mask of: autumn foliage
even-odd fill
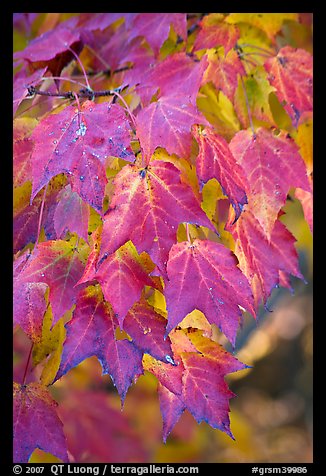
[[[312,169],[308,133],[312,124],[312,55],[304,46],[297,48],[276,39],[285,21],[299,26],[303,20],[300,13],[279,14],[85,13],[42,23],[42,34],[36,34],[22,50],[16,52],[13,86],[14,104],[14,327],[19,326],[30,339],[31,352],[25,356],[26,370],[14,386],[14,462],[27,462],[36,447],[65,461],[79,461],[79,449],[66,437],[65,427],[77,410],[59,410],[52,389],[73,369],[89,357],[96,356],[124,403],[128,390],[145,371],[155,375],[163,424],[162,439],[166,439],[184,411],[188,410],[198,423],[204,421],[234,438],[230,428],[229,401],[233,397],[224,376],[247,367],[221,345],[219,337],[222,333],[236,350],[236,339],[246,311],[256,320],[261,305],[266,306],[274,287],[291,287],[290,275],[302,279],[294,237],[282,221],[283,209],[290,192],[301,202],[306,219],[312,230]],[[29,32],[37,14],[14,14],[15,26]],[[84,406],[82,394],[75,404]]]

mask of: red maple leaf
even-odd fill
[[[50,289],[49,298],[53,311],[53,326],[64,313],[72,307],[76,300],[78,290],[74,286],[80,278],[83,272],[84,267],[81,259],[75,249],[73,243],[61,240],[51,240],[46,242],[38,244],[33,251],[33,255],[19,275],[18,279],[18,284],[27,283],[44,283],[48,285]]]
[[[217,179],[221,186],[224,194],[227,195],[235,211],[235,218],[237,220],[244,206],[247,202],[247,197],[245,192],[247,185],[242,168],[237,162],[232,153],[227,142],[223,137],[219,135],[211,128],[206,127],[202,132],[199,127],[193,125],[192,132],[199,145],[199,152],[196,163],[196,170],[201,186],[209,180],[213,178]]]
[[[64,238],[67,230],[76,233],[86,241],[88,241],[88,229],[89,209],[88,207],[79,196],[79,195],[71,190],[71,186],[67,185],[58,195],[58,203],[55,210],[53,219],[54,223],[54,227],[58,238]]]
[[[14,116],[21,102],[25,99],[28,94],[28,88],[31,86],[35,86],[39,84],[46,71],[47,68],[38,69],[31,74],[27,75],[27,69],[23,68],[15,74],[13,82],[13,114]]]
[[[62,423],[57,414],[57,404],[52,398],[47,388],[37,383],[32,383],[28,385],[20,385],[14,382],[13,386],[14,398],[13,404],[14,420],[13,424],[14,450],[13,459],[15,463],[27,463],[33,451],[37,448],[50,453],[59,458],[64,462],[69,462],[66,447],[66,440],[63,431]]]
[[[311,232],[313,232],[313,193],[299,188],[295,190],[295,197],[299,199],[301,203],[303,210],[305,219],[307,222],[310,228]]]
[[[162,436],[165,444],[168,436],[186,408],[185,404],[180,396],[173,393],[166,387],[159,382],[158,389],[158,393],[161,413],[163,422],[163,432]]]
[[[130,36],[130,40],[138,36],[144,36],[156,55],[158,55],[160,49],[169,34],[171,23],[177,33],[184,41],[187,36],[187,28],[186,13],[139,13],[134,19],[132,23],[132,27]]]
[[[151,88],[152,94],[159,88],[159,97],[166,96],[177,96],[182,97],[196,107],[196,97],[201,84],[203,75],[207,65],[205,56],[199,61],[195,61],[182,51],[169,56],[155,65],[149,64],[147,68],[143,71],[140,84],[136,89],[137,93],[145,89]]]
[[[14,284],[13,319],[13,323],[19,325],[33,342],[39,342],[42,334],[42,329],[43,317],[47,307],[44,295],[48,287],[45,283],[18,283],[14,279]]]
[[[211,14],[203,17],[199,24],[200,28],[194,44],[194,51],[205,48],[214,48],[219,46],[223,46],[226,54],[234,47],[239,37],[239,31],[236,26],[224,22],[223,17],[217,14]]]
[[[238,79],[239,75],[245,75],[246,73],[242,63],[235,50],[232,50],[225,56],[217,51],[211,51],[207,53],[208,65],[203,76],[202,85],[210,81],[214,84],[217,90],[221,90],[229,99],[231,101],[233,101],[236,90],[238,86]]]
[[[82,198],[88,202],[99,211],[101,210],[106,179],[103,162],[110,155],[133,161],[134,156],[130,147],[130,126],[122,107],[115,104],[108,107],[106,103],[96,104],[91,101],[86,101],[81,107],[80,111],[73,106],[68,106],[61,113],[48,115],[33,131],[32,138],[35,142],[34,150],[32,155],[33,183],[32,199],[41,188],[54,176],[63,172],[73,176],[72,184],[74,189],[81,194]],[[91,170],[87,171],[88,166]]]
[[[229,389],[224,379],[226,374],[246,368],[247,366],[239,361],[215,342],[201,335],[197,329],[186,333],[179,330],[174,335],[173,343],[174,353],[174,358],[179,364],[175,366],[152,360],[145,368],[155,375],[159,381],[159,388],[160,405],[163,421],[163,439],[165,440],[183,412],[186,409],[192,414],[198,423],[205,421],[213,427],[223,431],[233,438],[230,428],[229,413],[229,400],[235,396]],[[184,349],[184,339],[188,341],[191,351]],[[170,378],[166,379],[166,373],[169,373]],[[181,340],[181,346],[178,345]]]
[[[229,228],[235,240],[235,248],[234,252],[239,260],[239,266],[247,278],[251,285],[255,300],[255,306],[258,307],[262,301],[265,304],[273,289],[280,284],[280,278],[279,273],[282,272],[282,277],[281,284],[284,284],[284,279],[291,274],[299,278],[303,279],[298,264],[298,255],[294,245],[295,238],[278,219],[275,223],[270,238],[265,233],[258,221],[249,209],[243,212],[236,224]]]
[[[298,48],[294,48],[290,46],[286,46],[281,48],[276,56],[267,60],[264,65],[269,74],[269,79],[271,83],[276,89],[276,94],[279,100],[285,103],[284,108],[290,116],[295,127],[296,127],[302,113],[313,110],[313,81],[312,77],[313,67],[313,60],[311,54],[305,50]]]
[[[168,361],[173,361],[170,339],[168,338],[164,339],[165,329],[167,322],[165,318],[160,315],[142,298],[139,302],[135,303],[133,307],[129,310],[124,320],[123,328],[130,336],[137,347],[143,351],[164,362]]]
[[[100,260],[104,253],[110,254],[129,240],[133,242],[139,253],[146,251],[164,275],[169,251],[172,245],[176,240],[176,234],[179,223],[184,222],[193,223],[207,227],[214,231],[215,229],[201,208],[191,188],[180,181],[180,172],[173,164],[161,161],[153,161],[145,168],[141,168],[131,165],[126,165],[116,176],[114,180],[115,190],[110,204],[110,208],[104,219]]]
[[[277,135],[274,131],[259,127],[254,133],[250,130],[242,130],[234,136],[229,145],[232,153],[242,167],[248,182],[247,196],[250,209],[261,225],[266,235],[270,236],[279,212],[286,200],[287,193],[291,187],[299,187],[309,192],[310,187],[304,162],[298,151],[298,147],[286,132],[282,131]]]
[[[155,286],[154,282],[148,275],[135,248],[131,242],[128,242],[102,261],[98,263],[93,278],[97,280],[101,285],[105,299],[111,304],[118,319],[120,327],[123,328],[124,319],[128,311],[133,305],[140,298],[142,290],[145,285],[151,286]]]
[[[237,266],[237,261],[233,253],[224,246],[220,244],[206,240],[196,240],[191,244],[187,242],[183,242],[173,245],[169,254],[169,260],[167,265],[168,279],[166,285],[165,292],[168,314],[167,334],[182,321],[184,317],[195,309],[202,311],[209,322],[217,325],[234,346],[238,328],[241,321],[242,313],[238,306],[242,306],[255,316],[252,293],[248,281]],[[193,282],[198,283],[194,289]]]
[[[146,163],[149,162],[154,151],[158,147],[164,147],[169,154],[176,154],[183,158],[188,158],[190,154],[192,138],[191,133],[191,126],[196,123],[208,125],[207,121],[191,103],[182,96],[164,96],[157,101],[142,109],[138,114],[136,118],[136,134],[140,142]]]
[[[69,51],[69,48],[73,50],[78,54],[81,50],[83,45],[80,39],[80,32],[75,28],[70,29],[63,25],[60,25],[56,28],[48,31],[30,41],[24,50],[13,53],[15,59],[22,59],[29,62],[32,65],[33,69],[37,69],[46,67],[52,72],[53,76],[59,76],[62,70],[69,62],[75,58],[74,54]]]
[[[14,120],[13,137],[13,170],[14,186],[19,186],[28,180],[32,180],[32,168],[30,160],[33,148],[33,141],[29,138],[34,128],[37,124],[37,120],[30,118],[18,118]]]
[[[53,218],[57,204],[58,187],[50,185],[45,197],[43,192],[39,192],[39,193],[30,205],[30,198],[31,188],[28,183],[20,190],[21,195],[20,200],[14,209],[13,224],[14,236],[13,245],[14,253],[24,248],[28,243],[35,243],[37,236],[40,217],[40,212],[44,198],[44,205],[41,224],[44,230],[47,239],[54,239],[57,237],[54,227]]]
[[[72,318],[66,325],[67,332],[60,367],[56,376],[56,380],[60,378],[71,369],[90,356],[97,356],[102,366],[103,374],[110,374],[114,384],[117,388],[123,404],[129,386],[143,372],[142,365],[142,353],[133,343],[126,339],[116,340],[115,333],[118,323],[110,305],[103,300],[101,291],[97,287],[91,286],[82,291],[79,295]]]

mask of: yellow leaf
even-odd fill
[[[284,20],[298,20],[298,13],[232,13],[226,17],[226,22],[233,24],[242,23],[242,22],[247,23],[261,29],[267,34],[269,38],[273,39],[275,35],[282,27]]]
[[[55,376],[60,365],[62,351],[66,333],[65,331],[63,317],[58,321],[55,326],[51,329],[53,317],[51,307],[49,306],[44,316],[42,330],[42,334],[40,342],[34,344],[33,351],[33,362],[35,366],[42,362],[45,358],[49,357],[44,366],[42,371],[40,380],[43,385],[47,385],[51,384]]]
[[[294,138],[295,141],[300,148],[300,153],[304,160],[307,166],[307,173],[311,174],[313,170],[313,117],[311,112],[307,112],[309,113],[304,113],[300,119],[296,136]]]
[[[204,331],[204,335],[207,337],[211,337],[212,333],[212,328],[205,316],[202,312],[196,309],[190,313],[183,319],[179,325],[181,329],[185,329],[190,327],[193,328],[199,329]]]
[[[256,127],[255,118],[268,124],[269,125],[276,125],[269,104],[269,97],[270,93],[274,92],[275,88],[271,86],[267,78],[267,73],[261,65],[250,71],[248,76],[243,78],[243,83],[239,77],[238,83],[238,87],[235,94],[234,102],[234,106],[238,116],[244,128],[248,128],[250,125],[248,111],[247,100],[250,112]]]
[[[155,289],[154,288],[152,294],[148,297],[147,302],[153,307],[155,311],[165,317],[167,317],[166,303],[164,295],[159,291]]]
[[[228,141],[239,131],[241,127],[232,103],[221,91],[217,91],[211,83],[205,85],[200,89],[200,93],[197,99],[197,105],[199,109],[210,123],[215,127],[217,133],[224,137]]]

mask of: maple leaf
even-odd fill
[[[311,54],[302,49],[286,46],[281,48],[275,57],[267,59],[264,65],[266,70],[269,74],[269,79],[271,83],[276,89],[276,94],[279,100],[284,104],[284,108],[291,118],[294,126],[296,126],[303,112],[312,111],[313,105],[313,85],[312,74],[313,62]]]
[[[137,93],[144,88],[151,88],[152,94],[159,88],[159,97],[166,96],[181,96],[195,107],[197,94],[202,81],[202,77],[207,66],[207,63],[205,55],[200,61],[195,61],[184,52],[179,52],[169,56],[155,65],[149,64],[143,73],[141,80],[140,86],[136,88]]]
[[[198,423],[205,421],[214,428],[218,428],[233,438],[230,428],[229,413],[229,399],[235,396],[229,389],[224,379],[226,374],[247,368],[247,366],[239,361],[215,342],[201,335],[199,330],[191,330],[190,332],[176,331],[173,336],[174,359],[179,365],[173,366],[151,359],[150,362],[144,360],[144,367],[156,376],[159,381],[158,389],[160,401],[160,405],[163,421],[163,437],[164,441],[186,408],[192,414]],[[168,372],[171,379],[165,378]]]
[[[295,137],[295,141],[299,147],[300,153],[305,162],[307,167],[307,172],[309,176],[313,170],[313,116],[312,112],[307,112],[302,115],[300,119],[298,124],[297,133]]]
[[[53,76],[59,76],[63,68],[72,60],[76,57],[69,51],[69,47],[78,54],[81,50],[83,45],[80,36],[80,32],[76,29],[71,29],[64,26],[59,26],[56,28],[48,31],[30,41],[24,50],[13,53],[15,59],[23,59],[31,63],[34,69],[37,69],[47,67],[52,72]]]
[[[45,283],[17,283],[17,278],[14,279],[13,308],[13,323],[19,325],[33,342],[39,342],[42,334],[42,329],[43,317],[47,307],[45,297],[45,292],[48,288]]]
[[[124,23],[128,29],[135,15],[134,13],[92,13],[90,14],[82,14],[79,19],[78,23],[78,27],[84,30],[92,31],[95,30],[99,30],[103,31],[113,23],[122,18],[124,19]]]
[[[24,68],[16,73],[14,77],[13,84],[13,115],[15,114],[18,108],[21,103],[26,97],[28,93],[28,87],[35,86],[41,82],[41,78],[43,77],[45,73],[47,68],[38,69],[32,73],[33,74],[28,75],[26,69]]]
[[[137,347],[142,350],[142,352],[150,354],[155,358],[164,362],[168,361],[173,361],[170,339],[164,339],[165,327],[167,322],[165,318],[160,315],[143,299],[133,305],[124,319],[123,328],[130,336]]]
[[[229,389],[223,377],[229,373],[241,370],[247,367],[226,351],[218,344],[204,337],[198,332],[189,335],[189,339],[194,343],[199,352],[198,353],[186,352],[180,354],[185,370],[183,377],[183,387],[182,398],[186,405],[186,407],[194,417],[198,423],[205,421],[214,428],[217,428],[224,432],[234,439],[230,430],[229,411],[229,400],[235,396]]]
[[[39,382],[46,386],[52,383],[59,368],[63,346],[63,342],[65,338],[65,330],[63,320],[62,318],[52,327],[53,319],[53,314],[50,304],[47,308],[43,318],[42,327],[40,338],[34,341],[32,356],[33,365],[36,366],[43,361],[43,366]]]
[[[228,228],[235,240],[235,248],[234,252],[239,261],[239,267],[247,278],[251,285],[255,300],[255,305],[257,308],[262,301],[265,304],[273,289],[279,285],[279,272],[282,271],[283,275],[282,282],[284,282],[284,277],[290,274],[302,279],[303,277],[298,266],[298,255],[294,245],[295,238],[278,219],[275,223],[270,238],[266,236],[265,232],[251,211],[247,209],[242,214],[236,224]]]
[[[81,258],[75,249],[75,241],[68,242],[61,240],[51,240],[46,242],[37,244],[33,252],[33,256],[29,260],[19,276],[19,283],[45,283],[50,287],[49,300],[51,302],[54,314],[53,324],[55,324],[62,315],[73,306],[76,300],[77,290],[74,286],[80,278],[83,272],[84,267]]]
[[[131,129],[123,108],[115,104],[108,107],[106,103],[96,104],[91,101],[86,101],[81,107],[80,111],[73,106],[68,106],[61,112],[57,114],[52,114],[43,119],[33,131],[31,138],[36,142],[32,156],[33,182],[32,200],[37,193],[51,178],[60,173],[67,173],[68,177],[73,176],[73,188],[82,195],[82,198],[99,211],[101,210],[106,179],[104,165],[104,160],[111,155],[119,157],[125,160],[134,160],[134,156],[130,147],[130,133]],[[91,171],[87,173],[87,167],[90,167]]]
[[[44,451],[49,452],[59,458],[64,462],[69,462],[66,447],[66,440],[63,431],[62,423],[57,414],[56,408],[57,404],[52,398],[48,390],[43,386],[37,383],[32,383],[28,385],[20,385],[14,382],[13,386],[14,398],[14,422],[13,426],[14,440],[14,452],[13,459],[15,463],[27,463],[34,449],[39,448]]]
[[[139,253],[146,251],[162,273],[165,273],[166,264],[170,247],[176,240],[176,234],[179,223],[184,222],[193,223],[207,227],[214,231],[215,229],[201,208],[190,187],[180,181],[180,171],[171,163],[156,160],[151,162],[146,168],[140,168],[133,165],[126,165],[116,176],[114,180],[115,190],[110,204],[110,208],[104,219],[100,260],[105,253],[110,254],[129,240],[133,242]],[[169,211],[173,209],[173,215]]]
[[[312,233],[313,233],[313,193],[299,188],[295,190],[295,197],[299,199],[301,203],[303,210],[305,219],[307,222]]]
[[[53,219],[54,221],[54,227],[58,238],[63,238],[67,230],[76,233],[86,241],[88,241],[88,225],[89,211],[88,207],[74,191],[73,193],[69,184],[58,194],[58,203],[55,210]]]
[[[248,108],[249,108],[251,116],[261,121],[263,121],[276,126],[269,102],[269,95],[277,90],[269,83],[265,69],[261,66],[257,66],[255,69],[251,70],[250,74],[242,79],[238,77],[238,87],[234,96],[234,106],[243,128],[249,128],[250,124],[250,120],[248,114]]]
[[[59,183],[54,183],[49,186],[47,192],[45,199],[42,191],[34,199],[32,204],[30,204],[30,199],[32,184],[28,181],[18,188],[14,190],[14,206],[13,227],[14,235],[13,246],[14,252],[17,252],[29,243],[34,243],[37,237],[40,217],[40,211],[44,200],[44,205],[42,219],[42,224],[45,234],[48,239],[56,239],[56,233],[53,224],[53,217],[57,205],[58,187]]]
[[[224,15],[214,13],[203,17],[199,24],[200,28],[199,32],[195,40],[194,47],[193,46],[194,51],[205,48],[213,48],[219,46],[223,46],[226,54],[234,47],[239,37],[239,31],[237,27],[224,22]]]
[[[262,128],[258,128],[253,135],[252,130],[242,130],[234,136],[229,145],[232,153],[242,167],[249,184],[247,195],[250,208],[262,227],[267,236],[270,236],[279,212],[286,200],[287,193],[291,187],[299,187],[309,192],[310,188],[304,163],[293,140],[283,130],[277,135],[272,131]]]
[[[17,118],[14,120],[13,133],[13,170],[14,186],[16,187],[23,184],[25,182],[32,179],[32,171],[30,158],[33,148],[33,143],[30,139],[30,135],[38,122],[35,118],[22,117],[24,118]]]
[[[208,65],[203,76],[202,85],[210,81],[214,84],[217,89],[222,91],[232,102],[238,85],[238,75],[245,75],[245,70],[235,50],[229,51],[226,56],[221,52],[217,50],[208,50],[207,53]]]
[[[130,35],[130,40],[138,36],[144,36],[156,55],[158,55],[160,49],[169,34],[171,23],[177,33],[184,41],[187,37],[187,27],[186,14],[182,13],[140,13],[134,18]]]
[[[170,362],[165,362],[158,360],[147,354],[145,354],[143,358],[143,368],[153,374],[163,386],[167,388],[171,392],[176,395],[181,395],[182,391],[182,377],[184,369],[182,361],[177,364],[179,365],[174,365]]]
[[[96,271],[93,276],[101,285],[105,298],[112,306],[121,328],[123,328],[124,319],[128,311],[133,305],[140,298],[142,290],[145,285],[151,286],[155,286],[154,282],[148,275],[134,246],[131,242],[127,242],[112,254],[103,260],[102,263],[98,262]]]
[[[136,118],[136,134],[140,142],[146,163],[148,163],[156,147],[164,147],[170,155],[174,153],[183,158],[188,158],[190,154],[192,137],[191,134],[191,127],[194,123],[198,123],[208,125],[207,121],[197,109],[183,97],[175,96],[165,96],[140,110]]]
[[[169,390],[163,385],[159,382],[158,389],[158,395],[159,399],[160,407],[163,423],[163,432],[162,436],[165,444],[168,436],[184,411],[186,409],[186,405],[180,397]]]
[[[230,13],[226,18],[226,22],[233,24],[240,23],[244,22],[259,28],[264,31],[273,42],[275,42],[275,36],[278,31],[281,30],[284,21],[289,20],[294,20],[294,21],[298,19],[298,13]]]
[[[196,170],[201,186],[209,180],[213,178],[217,179],[222,187],[223,194],[227,195],[235,211],[235,220],[239,217],[244,205],[248,202],[245,190],[247,186],[242,168],[237,162],[232,153],[226,140],[221,136],[215,133],[213,129],[207,127],[201,131],[199,127],[193,125],[192,132],[199,145],[199,153],[196,162]]]
[[[195,309],[202,311],[209,322],[217,325],[234,346],[237,332],[242,316],[239,306],[243,307],[255,316],[252,293],[248,281],[237,266],[237,260],[233,253],[223,245],[206,240],[201,241],[196,239],[193,243],[183,242],[173,245],[169,254],[169,260],[167,266],[168,280],[166,284],[165,293],[168,315],[167,335],[189,313]],[[193,282],[197,283],[195,290]]]
[[[103,374],[110,374],[123,403],[129,387],[136,378],[143,373],[142,364],[142,352],[131,342],[126,339],[116,340],[115,334],[117,323],[113,312],[109,304],[103,301],[101,292],[97,287],[91,286],[80,292],[72,318],[66,325],[67,336],[64,344],[61,362],[56,378],[57,380],[88,357],[96,356],[102,365]]]

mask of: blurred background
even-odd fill
[[[245,316],[243,327],[239,332],[234,354],[243,362],[253,367],[226,377],[230,388],[238,396],[231,400],[231,429],[236,441],[202,422],[199,426],[186,410],[165,443],[162,442],[162,422],[157,394],[157,380],[147,372],[129,389],[122,412],[119,397],[108,376],[102,377],[100,365],[95,357],[86,360],[66,375],[51,388],[52,395],[59,403],[59,412],[69,444],[71,461],[84,462],[223,462],[306,463],[312,461],[312,393],[313,387],[312,364],[312,295],[313,291],[312,248],[312,236],[309,227],[305,221],[301,204],[291,190],[282,220],[297,239],[296,247],[300,257],[300,268],[308,283],[292,278],[293,294],[287,289],[275,289],[268,303],[269,311],[261,309],[256,323],[250,316]],[[65,19],[67,14],[15,14],[14,25],[14,50],[22,50],[30,39],[49,29]],[[305,21],[299,25],[289,22],[285,23],[277,42],[311,49],[311,14],[303,14]],[[20,329],[14,331],[14,380],[21,382],[31,342]],[[29,462],[56,462],[58,459],[39,450],[35,450]],[[27,382],[35,380],[41,370],[36,367],[28,376]]]

